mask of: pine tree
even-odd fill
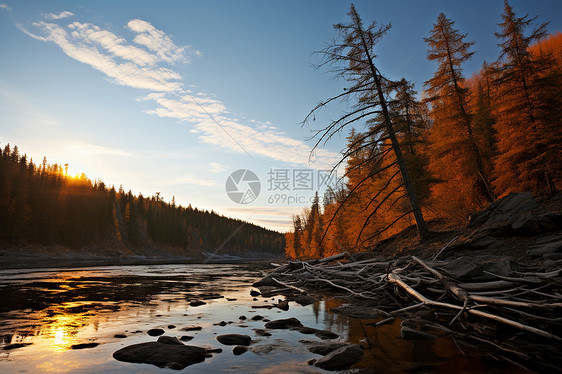
[[[537,192],[549,191],[553,193],[556,189],[555,184],[561,180],[562,160],[562,142],[561,109],[562,83],[559,69],[554,68],[554,59],[546,53],[530,53],[530,46],[546,35],[546,23],[534,26],[536,18],[518,17],[509,3],[505,0],[500,29],[496,34],[501,52],[497,67],[498,78],[496,82],[499,87],[499,102],[498,119],[495,125],[498,141],[498,154],[494,161],[495,171],[494,183],[499,192],[504,193],[514,191],[531,190]],[[526,33],[527,29],[532,26],[530,33]]]
[[[344,93],[328,99],[317,105],[309,114],[304,122],[314,117],[316,111],[324,107],[329,103],[340,98],[354,98],[357,102],[352,111],[345,114],[330,123],[319,133],[317,145],[328,140],[344,128],[358,121],[363,121],[381,112],[384,120],[379,126],[372,127],[364,137],[370,140],[365,146],[373,149],[377,149],[376,145],[389,140],[387,144],[391,150],[400,172],[401,182],[406,193],[410,206],[410,212],[414,215],[420,237],[425,238],[428,232],[418,200],[409,175],[402,151],[391,116],[389,104],[393,88],[393,83],[382,75],[375,63],[376,56],[374,50],[375,46],[390,28],[390,24],[378,26],[375,21],[365,27],[361,18],[352,4],[349,12],[350,22],[346,24],[337,24],[333,26],[339,34],[339,38],[322,51],[318,52],[324,58],[320,66],[329,65],[335,66],[336,75],[346,79],[351,84],[346,89]],[[340,163],[344,162],[355,150],[347,149]],[[364,225],[369,223],[368,218]]]
[[[429,47],[427,58],[432,61],[437,61],[438,67],[432,78],[425,82],[430,97],[428,101],[433,103],[434,127],[442,127],[443,131],[433,131],[430,141],[433,145],[433,163],[439,163],[444,155],[454,151],[456,159],[463,158],[464,162],[455,164],[461,167],[465,170],[455,170],[458,174],[463,175],[467,178],[466,183],[475,185],[482,196],[491,201],[494,197],[488,181],[488,172],[485,168],[483,157],[477,144],[468,103],[468,90],[465,86],[462,70],[462,65],[471,58],[474,53],[470,50],[474,43],[465,41],[467,34],[462,34],[454,28],[454,22],[441,13],[437,18],[429,37],[424,39]],[[447,169],[453,165],[442,165]],[[441,169],[440,165],[433,169]]]

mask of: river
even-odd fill
[[[128,345],[157,340],[146,333],[151,328],[163,328],[166,335],[180,337],[184,335],[194,336],[187,344],[223,350],[202,362],[185,368],[182,372],[197,373],[327,373],[306,362],[322,357],[308,351],[305,340],[321,341],[318,337],[289,330],[271,330],[271,336],[259,336],[254,329],[264,329],[264,320],[251,320],[258,314],[269,320],[296,317],[306,326],[333,331],[340,336],[337,340],[361,344],[365,353],[363,359],[352,367],[357,372],[413,373],[515,373],[520,371],[519,367],[493,360],[477,349],[464,346],[459,349],[452,339],[443,336],[431,341],[406,340],[400,337],[400,320],[377,328],[367,325],[374,321],[354,319],[330,312],[330,308],[341,305],[341,300],[325,296],[313,304],[303,307],[291,301],[289,311],[262,308],[275,302],[272,298],[250,296],[251,285],[261,274],[251,265],[190,265],[110,266],[82,268],[0,270],[0,373],[170,373],[176,371],[145,364],[126,363],[112,359],[113,352]],[[239,356],[233,355],[232,348],[218,342],[215,336],[229,333],[246,334],[252,337],[251,350]],[[72,349],[83,343],[94,343],[90,349]],[[183,331],[188,326],[201,326],[200,331]],[[189,305],[193,300],[203,300],[206,304],[198,306]]]

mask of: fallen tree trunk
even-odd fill
[[[475,309],[470,308],[465,310],[471,314],[496,321],[513,327],[539,335],[551,339],[558,341],[562,341],[562,338],[545,331],[513,321],[503,317]],[[463,307],[452,304],[435,301],[427,298],[409,286],[404,282],[401,279],[397,274],[391,273],[388,278],[390,282],[395,283],[406,290],[410,294],[420,301],[429,306],[453,309],[462,311]]]

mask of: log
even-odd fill
[[[456,299],[464,303],[464,307],[466,307],[468,300],[468,294],[465,290],[461,288],[451,281],[449,280],[443,275],[439,272],[428,265],[420,259],[415,256],[412,256],[412,259],[417,262],[425,269],[431,273],[442,282],[448,292],[452,294]]]
[[[502,280],[500,281],[481,282],[469,283],[459,283],[459,287],[460,287],[467,291],[474,291],[495,290],[508,288],[512,288],[515,284],[512,282]]]
[[[320,259],[319,259],[317,263],[324,263],[350,257],[348,252],[344,252],[339,254],[338,254]]]
[[[272,280],[280,285],[285,287],[288,288],[293,289],[301,293],[306,294],[306,291],[302,289],[289,284],[284,282],[282,282],[273,277],[271,277]]]
[[[445,250],[455,241],[458,239],[459,235],[457,235],[442,248],[433,258],[432,261],[435,261],[438,256]]]
[[[532,309],[546,309],[553,310],[557,308],[562,308],[562,303],[546,303],[542,302],[540,303],[526,302],[507,300],[502,299],[470,294],[469,297],[472,301],[488,304],[503,306],[518,307],[522,307]]]
[[[499,316],[486,312],[475,309],[467,309],[466,311],[471,314],[505,324],[518,329],[533,333],[546,338],[562,342],[562,338],[561,338],[546,331],[530,326]],[[457,305],[435,301],[427,298],[412,288],[404,282],[402,280],[399,275],[392,273],[387,277],[391,283],[395,283],[404,289],[415,298],[429,306],[458,310],[462,310],[464,308]]]

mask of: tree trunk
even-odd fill
[[[371,72],[376,86],[377,92],[391,143],[393,148],[404,184],[412,209],[415,218],[419,236],[423,240],[427,238],[428,230],[424,218],[416,197],[413,186],[409,177],[401,150],[393,128],[383,90],[382,89],[380,79],[371,57],[365,41],[362,28],[360,24],[356,24],[357,27],[360,33],[362,44],[369,63]]]

